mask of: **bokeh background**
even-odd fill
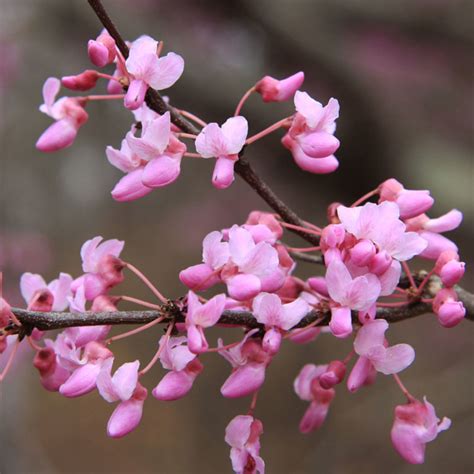
[[[342,103],[337,135],[341,141],[339,170],[330,176],[313,176],[298,169],[276,136],[254,145],[249,158],[275,190],[307,219],[323,222],[326,206],[335,200],[349,203],[390,176],[399,179],[407,188],[430,189],[437,201],[430,215],[436,216],[456,206],[466,214],[462,228],[452,233],[466,262],[473,261],[472,126],[472,2],[460,0],[406,0],[378,2],[367,0],[262,0],[258,1],[178,0],[104,0],[123,35],[132,40],[144,32],[165,41],[166,47],[186,57],[185,76],[169,92],[174,104],[192,111],[209,121],[223,122],[232,112],[243,91],[264,75],[285,76],[302,69],[306,75],[304,89],[323,102],[333,95]],[[200,260],[200,243],[207,232],[243,222],[251,209],[267,207],[239,180],[228,191],[216,191],[210,184],[212,162],[185,161],[179,182],[130,204],[115,203],[108,194],[121,174],[107,163],[104,151],[106,144],[117,146],[130,125],[130,115],[116,103],[93,103],[88,108],[91,117],[72,148],[47,156],[34,149],[36,139],[51,121],[38,111],[43,81],[49,76],[71,75],[89,67],[85,43],[101,30],[85,0],[0,0],[0,266],[5,275],[5,292],[15,304],[22,304],[17,285],[23,271],[41,272],[50,281],[60,270],[76,275],[80,272],[79,247],[94,235],[126,240],[125,257],[145,272],[167,296],[176,297],[184,293],[176,272]],[[380,375],[375,385],[350,396],[341,386],[323,429],[305,437],[296,428],[306,406],[293,394],[292,381],[304,362],[321,363],[348,353],[350,342],[321,337],[311,345],[285,347],[269,368],[256,413],[264,422],[262,452],[269,473],[421,473],[440,474],[473,472],[473,324],[466,322],[449,331],[441,328],[432,314],[392,327],[389,340],[414,344],[418,359],[401,377],[417,397],[427,395],[440,414],[452,417],[453,426],[427,448],[427,463],[419,468],[405,464],[392,448],[389,437],[394,406],[404,400],[391,379]],[[123,440],[107,439],[104,428],[113,407],[94,394],[72,401],[42,390],[31,363],[32,353],[25,351],[15,370],[0,389],[0,472],[5,473],[229,473],[228,448],[222,437],[229,419],[246,411],[249,400],[226,400],[219,396],[219,388],[229,371],[228,364],[218,356],[204,357],[205,369],[188,398],[169,404],[148,399],[141,427]],[[265,105],[256,96],[243,109],[254,133],[291,111],[291,104]],[[161,329],[118,343],[115,349],[120,360],[148,359],[154,352]],[[149,300],[149,292],[131,276],[119,291]],[[158,367],[146,376],[151,389],[164,373]],[[473,291],[472,273],[467,274],[463,284]],[[308,276],[317,271],[303,265],[301,274]]]

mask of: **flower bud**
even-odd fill
[[[267,330],[262,341],[262,348],[272,356],[278,352],[280,348],[282,337],[281,332],[274,328],[269,328],[271,329]]]
[[[96,86],[96,84],[99,78],[97,71],[91,70],[86,70],[80,74],[76,75],[62,77],[61,82],[63,86],[71,90],[86,91]]]
[[[278,80],[270,76],[266,76],[259,81],[255,86],[255,91],[261,95],[264,102],[282,102],[291,99],[295,93],[301,86],[304,80],[304,72],[299,72],[291,76],[282,80]]]
[[[367,266],[376,253],[376,249],[374,244],[370,241],[365,239],[358,242],[350,251],[350,258],[353,263],[358,266],[362,267]]]
[[[381,275],[386,272],[389,268],[392,262],[392,257],[385,251],[381,251],[376,254],[371,260],[369,264],[369,271],[377,275]]]
[[[459,280],[463,277],[465,270],[465,263],[453,260],[444,265],[440,270],[439,275],[443,283],[446,287],[450,287],[454,285],[459,282]]]
[[[308,134],[304,134],[298,141],[304,153],[312,158],[321,159],[329,156],[336,152],[340,145],[339,140],[334,135],[324,132],[315,132]]]
[[[319,381],[322,388],[329,389],[342,382],[345,376],[346,370],[346,366],[343,362],[338,360],[333,360],[335,361],[330,362],[325,372],[319,377]]]

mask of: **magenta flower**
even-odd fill
[[[164,401],[170,401],[179,399],[185,396],[191,389],[196,378],[203,371],[203,366],[197,358],[196,354],[190,351],[185,344],[187,341],[186,337],[174,337],[168,338],[163,335],[160,341],[160,345],[165,344],[160,356],[160,360],[163,367],[169,371],[162,379],[154,389],[152,393],[155,398]]]
[[[21,293],[30,310],[37,311],[64,311],[68,306],[68,298],[71,294],[72,277],[68,274],[64,273],[60,273],[59,277],[48,284],[45,281],[39,274],[25,273],[21,276],[20,285]]]
[[[158,42],[148,36],[143,35],[132,43],[126,65],[127,71],[132,77],[124,102],[125,106],[129,109],[134,110],[142,105],[148,87],[158,90],[166,89],[170,87],[179,79],[183,72],[184,68],[184,61],[182,57],[172,52],[163,57],[158,57]]]
[[[292,99],[296,91],[300,88],[304,81],[304,73],[301,71],[281,80],[278,80],[270,76],[264,76],[255,86],[256,93],[260,93],[264,102],[283,102]]]
[[[186,315],[186,323],[188,343],[189,350],[194,353],[198,354],[207,350],[209,346],[205,337],[203,329],[214,326],[218,321],[224,310],[226,299],[225,294],[216,295],[204,304],[200,303],[197,295],[190,290],[188,293],[187,300],[188,307]]]
[[[300,432],[306,434],[320,428],[326,419],[330,405],[335,395],[335,390],[332,388],[326,389],[321,386],[319,378],[327,372],[327,365],[321,365],[317,366],[313,364],[307,364],[301,370],[294,382],[294,390],[300,399],[311,402],[302,418],[299,426]]]
[[[395,418],[391,433],[392,443],[399,454],[408,462],[412,464],[421,464],[424,462],[426,443],[433,441],[441,431],[447,430],[451,424],[451,420],[445,417],[440,421],[436,414],[434,407],[424,398],[423,403],[417,400],[414,400],[404,405],[400,405],[395,408]]]
[[[70,371],[63,367],[58,363],[57,356],[53,348],[47,341],[47,346],[36,353],[32,364],[38,369],[40,376],[40,382],[45,389],[49,391],[58,391],[61,385],[70,377],[71,373]]]
[[[335,260],[329,264],[326,274],[326,282],[329,295],[337,305],[331,307],[332,316],[329,326],[333,334],[337,337],[347,337],[352,331],[352,325],[351,310],[366,311],[374,304],[380,295],[381,290],[381,286],[377,277],[370,273],[353,278],[345,265],[341,261]]]
[[[442,288],[436,295],[432,304],[433,310],[438,317],[438,320],[442,326],[449,328],[457,325],[465,318],[466,310],[462,302],[458,301],[457,292],[452,288]]]
[[[41,135],[36,144],[37,149],[46,152],[52,152],[71,146],[77,135],[79,129],[88,119],[88,115],[84,108],[84,99],[64,97],[56,101],[56,97],[60,88],[60,81],[56,78],[50,77],[46,81],[43,87],[43,96],[44,102],[40,107],[40,111],[53,118],[56,121]]]
[[[246,119],[240,116],[230,118],[220,127],[215,123],[211,123],[205,126],[196,138],[195,143],[197,152],[204,158],[217,158],[213,174],[212,181],[213,185],[220,189],[228,188],[234,179],[234,164],[238,159],[238,155],[245,143],[248,132],[248,124]]]
[[[88,45],[88,52],[89,58],[93,64],[99,67],[103,67],[113,62],[116,56],[115,40],[110,36],[108,32],[104,29],[96,39],[97,40],[89,40]]]
[[[359,330],[354,342],[354,350],[359,355],[359,359],[354,366],[348,380],[348,387],[351,392],[358,390],[371,377],[372,369],[387,375],[397,373],[408,367],[413,361],[415,357],[415,352],[411,346],[407,344],[398,344],[393,346],[387,347],[384,335],[389,325],[385,320],[379,319],[371,321],[367,321]]]
[[[232,419],[226,428],[225,437],[225,441],[231,448],[230,456],[233,469],[236,474],[264,474],[265,470],[265,464],[263,460],[259,455],[260,449],[260,437],[263,432],[263,426],[261,421],[249,415],[239,415]]]

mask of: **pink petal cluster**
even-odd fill
[[[339,102],[331,97],[326,107],[312,98],[305,92],[297,91],[294,97],[294,101],[297,113],[288,132],[282,139],[283,145],[290,150],[297,165],[302,169],[313,173],[322,174],[330,173],[336,170],[339,164],[333,154],[339,147],[339,140],[333,136],[336,128],[335,122],[339,115]]]
[[[234,180],[234,166],[245,143],[248,132],[248,124],[246,119],[241,116],[229,118],[221,127],[216,123],[210,123],[204,127],[195,140],[196,151],[204,158],[217,158],[214,170],[212,180],[213,185],[219,189],[227,188]]]
[[[46,152],[52,152],[71,146],[77,135],[79,129],[88,119],[88,115],[84,108],[85,103],[84,99],[80,98],[63,97],[58,100],[56,98],[60,88],[61,83],[59,79],[50,76],[46,81],[43,87],[43,97],[44,101],[39,110],[52,118],[56,121],[41,135],[36,144],[37,149]]]
[[[161,90],[169,88],[179,79],[183,72],[184,68],[184,61],[182,57],[172,52],[162,57],[158,57],[158,42],[149,36],[143,35],[133,42],[130,48],[129,55],[126,61],[126,67],[131,79],[124,102],[125,106],[131,110],[135,110],[143,104],[146,92],[149,87],[157,90]]]
[[[123,141],[119,151],[108,145],[106,150],[107,158],[111,164],[126,174],[116,185],[112,191],[112,195],[114,199],[121,202],[135,200],[148,194],[155,188],[165,186],[175,181],[179,176],[181,169],[181,160],[186,150],[186,145],[178,140],[171,130],[170,114],[167,112],[161,116],[143,111],[143,119],[147,115],[149,120],[141,122],[142,126],[140,138],[135,135],[135,129],[131,130]]]
[[[424,462],[426,443],[433,441],[441,431],[447,430],[451,424],[451,420],[445,417],[440,421],[436,415],[433,405],[427,401],[425,396],[424,401],[414,400],[404,405],[400,405],[395,408],[395,418],[391,433],[392,443],[399,454],[407,461],[412,464],[421,464]]]
[[[301,71],[281,80],[268,76],[263,77],[255,86],[256,92],[260,94],[264,102],[283,102],[292,99],[299,88],[300,88],[304,81],[304,72]]]
[[[302,433],[309,433],[321,427],[327,416],[330,405],[335,395],[335,388],[324,388],[321,384],[321,376],[327,373],[328,365],[322,365],[306,364],[301,370],[294,382],[294,388],[295,392],[301,400],[309,401],[310,404],[300,422],[299,428]]]
[[[415,357],[415,352],[411,346],[407,344],[399,344],[388,347],[384,334],[388,328],[388,324],[385,320],[377,319],[378,320],[368,321],[358,330],[354,343],[354,350],[359,356],[348,378],[347,386],[350,391],[354,392],[367,383],[374,377],[374,371],[388,375],[397,373],[408,367],[413,361]]]
[[[93,64],[100,68],[112,63],[116,57],[116,49],[115,40],[110,36],[108,32],[104,29],[100,34],[95,40],[89,40],[88,45],[88,52],[89,58]]]
[[[260,456],[260,441],[259,439],[263,432],[263,425],[261,421],[250,415],[239,415],[232,419],[226,428],[225,437],[225,441],[231,448],[230,456],[233,469],[236,474],[264,474],[265,470],[265,464],[263,460]]]

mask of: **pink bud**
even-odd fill
[[[220,279],[217,273],[215,273],[213,269],[206,264],[199,264],[187,268],[183,270],[179,273],[179,280],[189,288],[193,290],[199,290],[203,291],[213,286],[218,283]]]
[[[356,392],[360,388],[365,385],[371,384],[374,380],[376,375],[376,371],[367,357],[360,356],[354,365],[348,378],[347,383],[347,387],[350,392]]]
[[[48,127],[39,138],[36,144],[36,148],[44,152],[54,152],[71,146],[77,136],[78,128],[74,123],[66,119],[57,121]]]
[[[358,242],[350,251],[350,258],[353,263],[358,266],[362,267],[367,266],[376,253],[376,249],[374,244],[370,241],[365,239]]]
[[[307,281],[310,287],[316,292],[322,295],[327,297],[329,296],[326,281],[324,277],[310,277]]]
[[[395,179],[391,178],[382,183],[379,187],[379,191],[380,197],[382,201],[388,200],[389,201],[395,201],[400,192],[404,189],[403,185]]]
[[[212,184],[218,189],[224,189],[230,186],[234,180],[234,167],[236,160],[230,159],[226,157],[219,157],[216,161],[213,173],[212,180]]]
[[[400,219],[406,219],[411,218],[422,214],[433,206],[434,200],[429,194],[429,191],[419,190],[403,190],[399,195],[396,202],[400,209]]]
[[[344,338],[349,336],[352,332],[352,321],[351,312],[350,308],[346,307],[332,307],[331,310],[331,319],[329,325],[329,327],[333,335],[339,338]]]
[[[459,256],[457,252],[452,250],[449,250],[442,252],[437,259],[435,265],[434,270],[438,275],[444,265],[451,261],[459,261]]]
[[[291,76],[282,80],[278,80],[270,76],[266,76],[263,78],[256,84],[255,89],[257,93],[261,94],[262,98],[264,102],[280,102],[290,100],[301,86],[304,80],[304,72],[299,72]]]
[[[229,295],[233,298],[242,301],[247,300],[256,296],[261,290],[261,284],[260,280],[257,276],[250,274],[239,274],[226,281]]]
[[[115,41],[106,31],[100,34],[96,40],[89,40],[88,45],[88,54],[90,59],[92,63],[98,67],[103,67],[108,64],[112,63],[116,56]]]
[[[59,387],[59,392],[63,395],[69,398],[72,398],[84,395],[92,391],[96,386],[97,377],[100,371],[101,365],[89,363],[77,368],[66,381]]]
[[[239,367],[232,372],[221,388],[221,394],[227,398],[236,398],[246,396],[253,393],[261,387],[265,379],[265,365],[263,364],[251,362]]]
[[[156,399],[164,401],[170,401],[177,400],[183,397],[191,390],[195,377],[183,370],[181,371],[170,371],[164,376],[152,392],[152,394]]]
[[[346,366],[343,362],[338,360],[333,360],[335,361],[330,362],[326,370],[319,378],[319,383],[323,389],[329,389],[342,382],[345,376],[346,370]]]
[[[299,139],[299,143],[304,153],[312,158],[325,158],[334,153],[339,148],[340,144],[339,140],[334,135],[324,132],[315,132],[303,135],[303,137]]]
[[[340,250],[336,248],[330,248],[324,252],[324,261],[326,266],[328,266],[334,261],[342,261],[342,255]]]
[[[371,260],[369,266],[369,271],[376,275],[381,275],[385,273],[389,268],[392,262],[392,258],[384,249],[375,255]]]
[[[437,313],[438,317],[438,320],[443,327],[449,328],[453,327],[460,323],[464,319],[466,312],[466,310],[462,302],[450,300],[441,305]]]
[[[271,329],[267,330],[262,341],[262,348],[271,355],[275,355],[279,351],[281,343],[282,337],[281,332],[274,328],[269,328]]]
[[[328,248],[334,248],[338,246],[344,242],[345,236],[346,234],[344,226],[341,224],[330,224],[323,229],[321,239],[321,244],[323,247],[323,249]]]
[[[62,77],[61,82],[63,86],[71,90],[86,91],[96,86],[96,84],[99,78],[97,71],[91,70],[87,70],[82,73],[77,75],[70,76],[66,76]]]
[[[139,168],[122,177],[111,192],[113,198],[117,201],[124,202],[135,200],[148,194],[153,190],[143,184],[141,179],[143,172],[143,168]]]
[[[124,104],[127,109],[131,110],[135,110],[139,108],[143,104],[144,100],[148,87],[147,83],[141,80],[135,79],[131,81],[124,99]]]
[[[41,383],[46,390],[51,391],[58,391],[60,386],[69,378],[70,372],[57,364],[56,355],[53,349],[49,347],[46,347],[37,352],[34,358],[33,365],[39,370]]]
[[[199,354],[206,351],[209,346],[205,337],[204,332],[202,328],[195,325],[189,325],[187,332],[188,342],[188,346],[189,350],[195,354]]]
[[[454,286],[463,277],[465,270],[465,263],[454,260],[451,260],[444,265],[440,270],[439,275],[444,285],[448,287]]]

